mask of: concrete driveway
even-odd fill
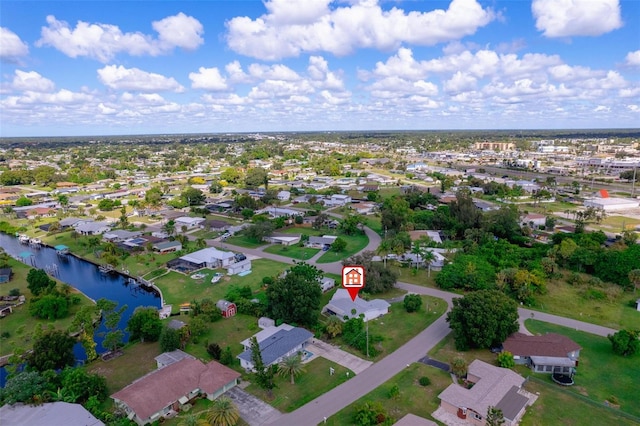
[[[246,392],[242,389],[236,386],[225,393],[225,395],[231,399],[238,408],[241,418],[251,426],[259,426],[271,423],[277,423],[279,419],[283,414],[265,402]]]
[[[308,361],[312,360],[319,356],[336,363],[351,370],[357,375],[373,364],[371,361],[367,361],[352,354],[342,350],[334,346],[319,340],[314,340],[313,343],[307,345],[306,350],[314,354]]]

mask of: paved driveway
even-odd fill
[[[308,360],[311,360],[318,356],[322,357],[338,364],[353,371],[355,374],[359,374],[373,364],[371,361],[365,360],[322,341],[314,340],[314,342],[307,345],[306,350],[307,350],[315,355]]]
[[[240,413],[240,417],[251,426],[259,426],[271,423],[277,423],[279,418],[282,416],[282,413],[263,401],[249,394],[237,386],[224,393],[235,403]]]

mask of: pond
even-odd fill
[[[127,305],[127,309],[123,314],[118,328],[125,331],[125,343],[128,339],[128,334],[125,330],[127,322],[136,307],[145,306],[161,307],[160,295],[155,291],[134,284],[130,284],[128,278],[118,273],[105,274],[100,272],[97,266],[92,263],[71,255],[59,256],[53,248],[45,247],[35,248],[19,242],[17,238],[0,233],[0,246],[10,255],[15,258],[22,257],[27,264],[40,269],[56,270],[55,278],[77,289],[93,300],[104,298],[118,302],[119,306]],[[102,323],[94,335],[97,345],[96,350],[99,354],[106,351],[102,346],[103,336],[106,329]],[[86,354],[80,344],[76,344],[74,351],[77,360],[86,360]],[[0,372],[0,386],[4,385],[5,372],[3,368]],[[30,256],[25,252],[31,252]]]

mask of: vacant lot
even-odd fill
[[[280,245],[276,244],[265,249],[264,252],[288,257],[295,259],[302,260],[307,260],[311,258],[315,255],[321,250],[312,248],[305,247],[301,247],[297,245],[288,246]]]
[[[437,409],[439,405],[438,395],[452,382],[449,374],[435,368],[419,363],[413,363],[391,379],[328,419],[326,424],[334,426],[358,425],[354,418],[357,408],[368,401],[381,403],[389,415],[397,421],[409,412],[431,420],[431,413]],[[394,384],[398,386],[400,395],[396,398],[390,398],[389,393]],[[427,386],[421,386],[418,381],[422,377],[427,377],[431,380],[431,384]]]

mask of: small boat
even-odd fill
[[[39,247],[43,244],[42,243],[41,239],[37,238],[32,238],[29,241],[30,246]]]
[[[23,234],[18,237],[20,243],[25,244],[29,244],[30,240],[30,238],[26,235]]]
[[[57,245],[53,248],[56,250],[56,254],[59,256],[65,256],[69,254],[70,250],[68,246],[64,245],[60,244],[62,245]]]

